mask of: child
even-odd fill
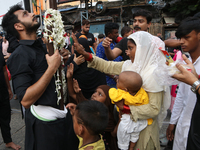
[[[117,141],[116,134],[117,136],[117,131],[118,123],[115,121],[113,113],[114,107],[114,106],[111,102],[108,92],[110,88],[109,86],[105,85],[101,85],[97,87],[95,91],[92,95],[90,99],[94,101],[98,101],[102,103],[108,108],[109,116],[109,121],[106,128],[103,133],[102,136],[103,134],[104,143],[105,141],[106,150],[118,150]],[[74,70],[74,65],[71,63],[67,68],[67,82],[69,95],[71,102],[77,104],[83,101],[89,101],[83,95],[77,81],[78,80],[72,79]]]
[[[73,124],[75,133],[79,139],[80,143],[79,144],[79,150],[105,150],[105,147],[104,142],[101,135],[99,134],[104,131],[107,126],[108,122],[108,110],[104,104],[100,102],[96,101],[83,101],[76,106],[75,104],[71,103],[70,103],[65,107],[68,107],[73,117]]]
[[[117,89],[113,88],[109,89],[109,94],[110,98],[113,103],[118,103],[122,102],[126,105],[133,105],[137,106],[141,105],[148,104],[149,100],[147,94],[143,88],[141,88],[143,83],[141,76],[137,73],[132,71],[125,71],[119,74],[119,78],[117,82]],[[131,118],[129,114],[131,112],[122,112],[125,114],[123,114],[117,130],[118,146],[120,149],[127,150],[133,150],[134,147],[136,143],[139,138],[140,131],[147,127],[147,123],[148,125],[152,124],[153,120],[151,119],[143,120],[139,120],[136,122],[131,120]],[[130,141],[130,145],[129,147],[129,143]]]

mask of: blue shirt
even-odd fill
[[[104,47],[102,45],[102,41],[97,47],[96,52],[96,56],[97,56],[103,59],[108,61],[107,57],[106,56]],[[107,85],[114,85],[115,87],[116,83],[115,80],[107,76],[106,75],[106,79]],[[119,62],[123,60],[122,56],[118,56],[117,58],[112,61],[116,61]],[[115,43],[116,42],[110,44],[110,46],[111,50],[115,48],[113,47],[117,44]]]

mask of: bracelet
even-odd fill
[[[128,114],[130,114],[130,110],[129,106],[124,104],[122,112]]]
[[[200,75],[198,75],[198,79],[200,79]]]
[[[91,61],[93,59],[92,54],[88,52],[89,56],[89,58],[84,60],[88,61]]]

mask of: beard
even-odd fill
[[[25,26],[26,30],[26,34],[29,34],[36,33],[37,30],[40,26],[40,22],[37,22],[37,24],[32,24],[32,22],[30,23],[28,23],[20,22]],[[35,16],[32,20],[34,23],[34,21],[36,18]]]

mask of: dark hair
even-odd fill
[[[135,41],[132,39],[128,39],[129,41],[136,45]]]
[[[149,11],[144,9],[141,9],[137,10],[137,11],[133,13],[133,19],[137,16],[142,16],[146,18],[147,19],[147,23],[150,23],[152,19],[152,13]]]
[[[124,26],[121,30],[121,34],[122,38],[124,35],[134,29],[132,29],[132,28],[128,26]]]
[[[82,22],[82,26],[90,24],[91,23],[87,20],[83,20]]]
[[[105,25],[105,29],[104,32],[105,30],[105,35],[108,36],[108,33],[112,33],[112,30],[115,29],[119,29],[119,25],[116,23],[108,22],[110,23],[106,23]]]
[[[104,38],[106,36],[104,34],[100,34],[99,33],[98,38]]]
[[[15,5],[9,8],[11,9],[6,13],[4,17],[3,16],[2,25],[3,29],[8,33],[6,34],[10,34],[17,37],[19,40],[19,35],[18,31],[14,28],[14,24],[17,23],[21,22],[19,21],[17,16],[13,13],[19,10],[23,10],[22,6],[18,4]]]
[[[177,29],[176,33],[175,34],[177,38],[180,38],[188,34],[192,31],[195,30],[197,33],[200,32],[200,19],[195,17],[189,17],[185,19],[181,22],[181,23]]]
[[[91,100],[87,100],[89,101],[84,101],[80,103],[76,106],[77,113],[78,121],[79,124],[84,123],[82,124],[86,127],[90,134],[95,135],[97,135],[103,132],[107,126],[109,117],[108,112],[108,111],[107,107],[102,103],[97,101]]]

